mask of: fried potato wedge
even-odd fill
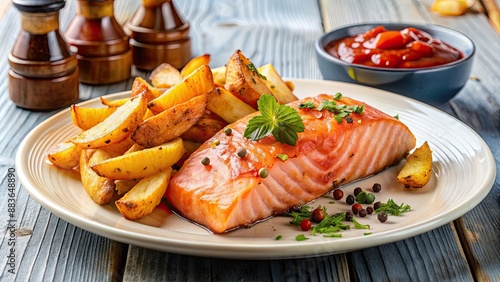
[[[159,145],[172,140],[180,136],[196,123],[203,114],[207,104],[207,95],[197,96],[188,101],[174,106],[146,120],[142,123],[138,125],[132,133],[131,138],[138,144],[145,147],[151,147]]]
[[[97,148],[111,145],[119,142],[127,138],[130,134],[143,120],[144,115],[147,109],[147,100],[141,95],[127,102],[122,106],[120,107],[107,118],[104,121],[72,138],[70,141],[84,148]]]
[[[263,81],[271,91],[271,93],[277,100],[281,104],[286,104],[297,100],[298,98],[294,95],[292,91],[278,73],[272,64],[267,64],[258,68],[259,73],[267,78]]]
[[[76,105],[71,105],[71,114],[72,120],[75,125],[83,130],[87,130],[101,122],[111,115],[116,109],[115,107],[91,108],[83,108]]]
[[[432,152],[427,142],[425,142],[422,146],[414,150],[414,152],[408,156],[407,160],[397,177],[397,181],[403,184],[408,188],[420,188],[426,185],[431,177],[432,171]]]
[[[120,156],[112,158],[94,164],[90,167],[100,176],[115,180],[124,180],[144,178],[170,167],[178,161],[183,156],[185,149],[181,138],[178,138],[170,142],[154,147],[133,152]]]
[[[132,85],[131,90],[131,97],[135,97],[139,95],[144,95],[148,102],[160,96],[164,92],[161,90],[156,88],[151,85],[141,77],[136,77]]]
[[[202,65],[182,81],[166,91],[162,95],[148,103],[148,107],[153,113],[157,114],[176,105],[183,103],[197,96],[209,93],[213,88],[213,79],[211,71],[208,65]]]
[[[151,213],[161,201],[161,200],[167,189],[171,174],[172,174],[172,169],[170,167],[162,171],[156,173],[139,181],[136,185],[121,198],[115,202],[116,205],[121,214],[127,219],[132,220],[137,220]]]
[[[130,180],[116,180],[114,181],[115,185],[115,190],[116,190],[118,195],[120,195],[120,196],[125,194],[133,188],[140,180],[141,179],[132,179]]]
[[[209,65],[210,61],[210,54],[204,54],[197,57],[191,59],[182,69],[180,73],[183,78],[187,77],[188,76],[201,66],[204,65]]]
[[[130,137],[130,135],[125,139],[117,143],[104,147],[102,147],[114,157],[117,156],[122,155],[128,151],[132,147],[136,144]]]
[[[162,63],[157,67],[153,70],[149,77],[149,79],[154,87],[159,88],[169,88],[181,82],[183,78],[181,74],[178,69],[167,63]]]
[[[226,80],[226,66],[223,66],[219,67],[211,69],[215,86],[222,87],[224,87]]]
[[[255,109],[246,103],[239,99],[234,95],[225,89],[220,87],[216,87],[213,91],[208,94],[208,98],[207,109],[216,114],[229,123],[232,123],[245,116],[256,111]]]
[[[266,85],[263,80],[263,76],[258,71],[251,61],[242,54],[241,50],[237,50],[230,59],[227,64],[225,89],[232,93],[237,97],[257,110],[257,102],[262,94],[272,94],[272,92]]]
[[[80,162],[81,148],[73,143],[68,141],[69,142],[63,142],[55,145],[50,148],[47,152],[47,156],[49,161],[54,165],[60,168],[65,169],[71,169],[77,166]]]
[[[84,149],[81,151],[80,162],[80,171],[81,181],[84,188],[87,193],[94,202],[100,205],[104,205],[110,203],[114,194],[115,186],[114,181],[100,176],[95,173],[90,167],[92,163],[100,162],[105,160],[111,158],[110,154],[104,150],[99,149],[95,150]]]
[[[110,100],[106,98],[102,97],[100,97],[101,103],[106,106],[111,107],[117,108],[123,105],[131,99],[131,98],[128,97],[115,100]]]
[[[184,140],[189,140],[197,142],[202,143],[214,136],[217,132],[223,129],[229,123],[224,120],[215,114],[207,110],[205,111],[195,124],[180,136]]]

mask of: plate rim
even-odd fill
[[[117,227],[109,226],[104,223],[82,217],[54,204],[52,200],[41,193],[35,185],[31,186],[31,182],[26,172],[22,169],[23,153],[27,144],[35,133],[69,112],[69,108],[65,108],[46,119],[31,130],[19,145],[15,158],[16,172],[24,189],[42,206],[55,215],[72,224],[92,233],[117,241],[147,248],[188,255],[219,258],[260,259],[294,258],[327,255],[346,252],[398,241],[424,233],[439,227],[463,215],[481,202],[493,187],[496,176],[496,164],[490,148],[478,133],[463,122],[445,112],[417,100],[394,93],[366,86],[341,82],[310,79],[291,79],[293,83],[304,84],[310,83],[331,86],[341,85],[347,87],[362,88],[366,91],[374,91],[383,96],[387,95],[432,109],[440,114],[444,114],[462,126],[476,137],[487,158],[486,163],[493,165],[485,178],[481,181],[481,187],[471,199],[449,211],[443,216],[433,221],[426,221],[402,234],[394,234],[391,230],[372,235],[369,240],[362,240],[359,244],[359,238],[342,238],[343,242],[348,243],[355,240],[357,246],[340,248],[339,250],[314,254],[306,252],[289,251],[295,244],[282,243],[271,245],[256,246],[252,244],[234,244],[227,246],[222,243],[211,244],[167,238],[161,238],[147,234],[138,234],[128,230],[124,230]],[[327,241],[299,242],[301,246],[308,246],[322,244],[329,245]],[[128,94],[131,90],[127,90],[102,96],[108,98],[117,97]],[[96,102],[101,97],[97,97],[76,104],[82,106]],[[272,250],[274,254],[266,253]],[[458,208],[464,206],[463,210]]]

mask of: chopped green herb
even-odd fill
[[[393,117],[399,120],[399,115],[396,115]]]
[[[283,238],[283,236],[282,235],[278,235],[275,239],[275,240],[279,240]]]
[[[288,159],[288,155],[284,154],[277,154],[276,157],[283,161],[286,161]]]
[[[312,212],[310,208],[310,206],[305,205],[301,207],[299,211],[295,211],[284,214],[293,218],[291,222],[290,220],[290,224],[299,225],[300,225],[301,221],[305,219],[310,219]]]
[[[366,225],[361,224],[354,218],[352,218],[351,221],[353,222],[355,230],[356,229],[370,229],[370,225],[366,224]]]
[[[329,111],[335,114],[334,119],[339,123],[341,123],[343,119],[346,119],[351,113],[360,114],[364,111],[364,105],[349,105],[351,106],[343,105],[339,105],[334,101],[329,100],[325,100],[319,105],[317,109],[320,111],[324,109]]]
[[[295,237],[296,241],[302,241],[310,239],[308,238],[304,235],[304,234],[300,234]]]
[[[334,100],[340,100],[342,98],[342,94],[339,92],[337,92],[334,97]]]
[[[335,202],[333,201],[329,201],[329,204],[335,204]]]
[[[332,238],[341,238],[342,236],[343,235],[339,233],[335,233],[333,234],[327,234],[323,235],[323,237]]]
[[[316,107],[313,102],[309,101],[307,101],[309,102],[301,103],[297,106],[300,108],[307,108],[312,109],[316,108]]]
[[[376,213],[382,212],[386,212],[386,213],[398,216],[402,213],[409,211],[411,208],[410,206],[403,203],[400,205],[396,204],[392,199],[388,199],[387,203],[381,203],[380,207],[375,210]]]
[[[315,226],[312,229],[312,235],[321,234],[325,234],[330,235],[334,234],[339,231],[344,230],[350,229],[350,226],[344,223],[345,213],[342,212],[331,216],[325,213],[325,215],[324,219]]]
[[[267,94],[263,94],[257,102],[259,110],[261,114],[250,119],[244,132],[244,137],[256,141],[268,136],[272,134],[275,139],[279,142],[295,146],[298,139],[297,133],[304,131],[304,125],[300,116],[295,109],[288,106],[279,104],[272,95]]]
[[[253,72],[259,76],[264,80],[267,80],[267,78],[259,72],[257,68],[252,64],[254,63],[251,63],[246,65],[249,70]]]
[[[365,236],[367,236],[372,234],[372,232],[366,232],[362,234]]]

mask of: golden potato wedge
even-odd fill
[[[120,195],[120,196],[125,194],[133,188],[140,180],[141,179],[132,179],[130,180],[116,180],[114,181],[115,185],[115,190],[116,190],[118,195]]]
[[[148,103],[148,107],[153,113],[157,114],[176,105],[186,102],[192,98],[201,95],[209,93],[213,88],[213,77],[210,68],[206,65],[202,65],[182,81],[166,91],[159,97]]]
[[[207,95],[206,94],[199,96],[197,96],[186,102],[174,106],[146,120],[142,123],[138,125],[132,133],[131,138],[138,144],[147,148],[159,145],[172,140],[180,136],[196,123],[203,114],[207,104]]]
[[[120,107],[107,118],[104,121],[89,129],[84,131],[70,140],[72,142],[84,148],[97,148],[111,145],[119,142],[127,138],[130,134],[143,120],[143,118],[147,109],[147,100],[141,95],[129,101]]]
[[[224,120],[215,114],[207,110],[205,111],[195,124],[192,126],[185,132],[180,136],[184,140],[189,140],[197,142],[202,143],[211,138],[216,133],[224,128],[228,123]]]
[[[100,205],[104,205],[110,203],[114,194],[115,186],[113,180],[98,176],[90,167],[92,163],[103,161],[112,157],[110,154],[104,150],[99,149],[95,150],[84,149],[81,151],[80,162],[80,171],[81,181],[84,188],[87,193],[94,202]]]
[[[191,59],[182,69],[180,73],[183,78],[187,77],[188,76],[201,66],[204,65],[209,65],[210,61],[210,54],[204,54],[197,57]]]
[[[216,114],[229,123],[232,123],[245,116],[256,111],[254,108],[247,104],[225,89],[220,87],[216,87],[215,89],[208,94],[208,98],[207,109]]]
[[[106,106],[111,107],[117,108],[123,105],[131,99],[131,98],[128,97],[115,100],[110,100],[106,98],[102,97],[100,97],[101,103]]]
[[[272,94],[272,91],[268,88],[264,82],[265,77],[261,75],[251,61],[242,54],[241,50],[237,50],[229,60],[226,66],[226,78],[225,89],[232,93],[237,97],[257,110],[257,102],[262,94]]]
[[[104,147],[102,148],[109,152],[113,157],[117,156],[122,155],[128,151],[132,147],[136,144],[130,137],[130,135],[125,139],[117,143]]]
[[[120,156],[108,159],[94,164],[90,167],[100,176],[115,180],[124,180],[144,178],[170,167],[174,164],[181,158],[185,151],[181,137],[170,142],[154,147],[133,152]]]
[[[264,82],[271,91],[271,93],[277,100],[281,104],[286,104],[297,100],[298,99],[293,93],[288,86],[283,80],[276,70],[272,64],[266,64],[266,65],[259,67],[258,70],[262,75],[266,77],[266,81],[265,79]]]
[[[116,205],[121,214],[127,219],[132,220],[137,220],[151,213],[161,201],[161,200],[167,189],[171,174],[172,174],[172,169],[170,167],[162,171],[156,173],[139,181],[136,185],[121,198],[115,202]]]
[[[139,95],[144,95],[148,102],[158,97],[162,94],[163,94],[163,91],[152,86],[146,81],[142,78],[140,77],[136,77],[132,85],[131,90],[131,97],[135,97]]]
[[[117,109],[114,107],[92,108],[83,108],[76,105],[71,105],[71,112],[72,120],[75,125],[83,130],[87,130],[101,122],[113,113]]]
[[[414,150],[414,152],[408,156],[407,160],[397,177],[397,181],[403,184],[408,188],[420,188],[426,185],[431,177],[432,171],[432,152],[427,142],[425,142],[422,146]]]
[[[219,67],[211,69],[215,86],[222,87],[224,87],[226,80],[226,66],[223,66]]]
[[[67,142],[63,142],[55,145],[50,148],[47,153],[48,160],[53,164],[58,167],[64,169],[71,169],[75,167],[79,164],[81,152],[82,148],[69,141]]]
[[[149,79],[154,87],[159,88],[169,88],[181,82],[183,78],[181,74],[178,69],[167,63],[163,63],[155,68],[150,75]]]

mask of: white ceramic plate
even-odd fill
[[[257,224],[250,228],[241,229],[222,235],[214,235],[166,210],[157,208],[154,213],[136,222],[124,219],[114,205],[100,206],[90,200],[79,181],[78,174],[57,169],[46,162],[46,151],[52,145],[68,139],[80,131],[72,124],[69,109],[64,110],[37,126],[22,142],[16,155],[16,166],[19,177],[24,187],[36,201],[59,217],[81,228],[111,239],[148,248],[189,255],[230,258],[259,259],[314,256],[344,252],[401,240],[436,228],[458,218],[478,204],[487,194],[493,185],[496,172],[494,159],[491,152],[485,143],[475,132],[458,120],[425,104],[391,93],[367,87],[336,82],[309,80],[294,80],[297,96],[301,97],[340,92],[345,96],[356,98],[380,109],[393,116],[398,115],[401,121],[408,125],[416,136],[418,146],[427,140],[434,153],[433,176],[424,189],[415,190],[405,189],[394,180],[400,165],[373,176],[344,187],[345,195],[350,194],[355,187],[359,186],[369,191],[374,182],[382,183],[383,190],[375,196],[383,203],[392,198],[399,204],[409,204],[413,210],[398,217],[391,215],[386,223],[379,223],[374,214],[358,219],[359,223],[370,224],[370,230],[353,229],[342,232],[342,238],[325,238],[320,235],[314,236],[289,223],[290,217],[276,217]],[[330,213],[350,210],[343,200],[331,203],[332,199],[320,198],[310,206],[325,205]],[[99,98],[81,104],[81,106],[100,106]],[[129,94],[129,91],[111,95],[106,98],[121,98]],[[306,234],[310,239],[297,242],[295,235]],[[274,239],[279,235],[283,237],[279,240]]]

